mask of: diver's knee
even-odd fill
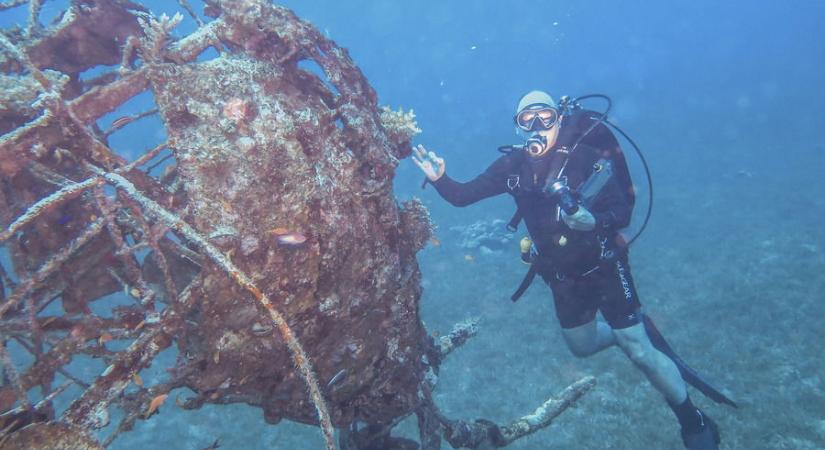
[[[636,365],[642,367],[647,367],[653,364],[651,360],[652,354],[650,350],[654,350],[643,341],[635,339],[624,339],[619,342],[620,346],[629,359]]]
[[[568,341],[567,344],[568,348],[572,354],[574,356],[578,358],[585,358],[592,355],[594,353],[594,349],[584,345],[580,345],[574,344]]]
[[[631,361],[638,366],[645,366],[649,365],[649,354],[643,346],[639,345],[632,345],[625,348],[625,352]]]
[[[592,355],[595,351],[595,346],[591,339],[587,339],[585,336],[568,333],[564,333],[564,339],[566,344],[572,355],[578,358],[584,358]]]
[[[582,358],[592,355],[598,350],[597,339],[597,330],[595,321],[572,328],[563,328],[562,333],[568,348],[575,357]]]

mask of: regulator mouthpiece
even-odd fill
[[[525,148],[528,153],[533,156],[538,156],[544,153],[547,143],[547,139],[543,135],[536,134],[527,139],[525,144]]]

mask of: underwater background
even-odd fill
[[[639,144],[648,161],[654,182],[654,208],[650,225],[631,250],[632,271],[645,308],[686,361],[725,388],[741,406],[736,410],[715,404],[692,390],[692,399],[720,424],[724,449],[825,449],[825,230],[825,148],[823,110],[825,103],[825,42],[821,35],[825,3],[818,1],[540,1],[534,2],[468,1],[291,1],[282,2],[348,50],[378,93],[380,104],[414,109],[422,132],[415,141],[444,156],[450,176],[467,181],[498,157],[497,146],[519,142],[511,124],[516,102],[525,91],[542,88],[557,98],[600,92],[613,98],[612,118]],[[431,189],[420,190],[422,174],[406,159],[397,170],[397,198],[419,197],[428,205],[438,240],[419,254],[424,287],[420,313],[429,330],[447,333],[453,324],[472,316],[481,319],[480,334],[444,360],[434,398],[446,416],[468,420],[482,418],[504,423],[531,412],[539,403],[586,374],[597,377],[598,386],[548,428],[510,445],[514,449],[681,449],[677,422],[659,395],[616,347],[587,359],[577,359],[564,347],[548,287],[536,282],[516,305],[508,300],[527,268],[519,262],[517,242],[524,230],[498,244],[473,241],[480,231],[499,230],[515,209],[506,195],[461,209],[451,207]],[[112,449],[164,448],[201,449],[218,439],[224,449],[312,449],[324,446],[318,428],[288,423],[268,427],[259,410],[242,405],[210,406],[186,412],[169,403],[158,417],[143,422],[114,442]],[[139,153],[164,139],[159,122],[151,118],[111,139],[114,148]],[[647,208],[646,179],[629,145],[624,144],[639,190],[635,227]],[[142,1],[157,14],[178,12],[177,1]],[[26,21],[25,7],[0,13],[0,25]],[[42,19],[65,9],[66,1],[48,1]],[[187,15],[176,33],[190,33],[196,25]],[[417,436],[413,420],[399,431]],[[163,364],[155,364],[150,371],[162,377]],[[201,1],[190,1],[201,12]]]

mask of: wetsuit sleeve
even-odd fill
[[[614,231],[629,226],[633,207],[627,195],[615,180],[606,184],[603,190],[598,196],[591,210],[596,222],[596,229],[605,229]]]
[[[436,181],[432,183],[440,195],[452,205],[461,207],[466,206],[486,198],[501,194],[506,191],[506,182],[507,172],[510,165],[506,156],[497,160],[481,174],[469,182],[463,183],[456,181],[449,177],[446,173]]]

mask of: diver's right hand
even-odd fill
[[[445,163],[444,159],[439,157],[433,152],[427,150],[424,146],[420,144],[413,148],[412,160],[425,174],[430,181],[434,182],[440,178],[445,172]]]

